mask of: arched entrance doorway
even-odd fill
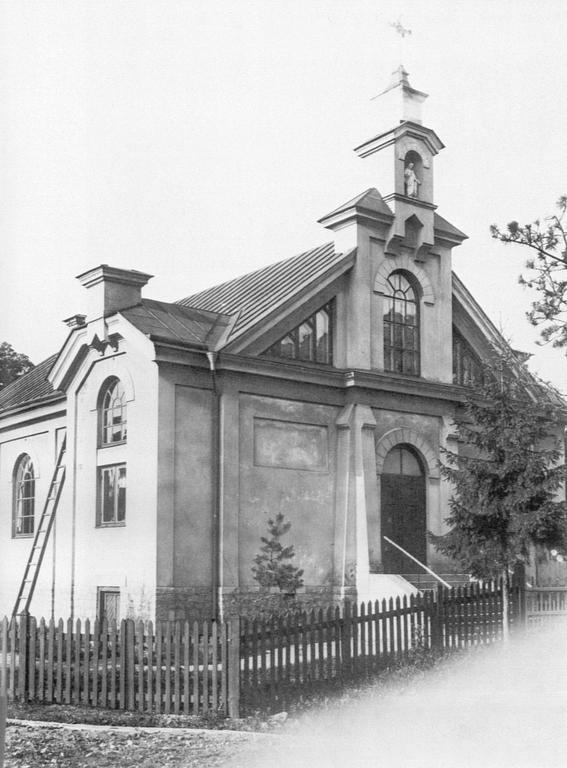
[[[384,460],[381,482],[381,533],[398,544],[423,563],[426,564],[426,508],[425,473],[421,460],[410,445],[400,444],[391,449]],[[417,566],[401,552],[384,540],[382,540],[382,560],[385,573],[411,573]]]

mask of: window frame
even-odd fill
[[[389,274],[386,283],[386,288],[383,295],[383,308],[382,315],[383,333],[382,337],[384,368],[385,372],[401,375],[419,377],[421,373],[421,330],[420,293],[412,276],[403,270],[397,270]],[[394,319],[390,320],[386,317],[391,313],[394,318],[396,314],[395,309],[401,302],[403,306],[403,322],[398,322]],[[408,305],[413,305],[415,309],[415,323],[406,322],[409,316],[407,312]],[[399,276],[404,279],[407,287],[403,289],[394,285],[391,279]],[[396,369],[396,357],[398,353],[401,357],[401,370]],[[413,345],[407,343],[410,328],[414,340]],[[406,298],[410,290],[413,298]],[[401,344],[397,343],[397,336],[401,337]],[[405,364],[409,358],[411,364]]]
[[[105,598],[107,595],[111,595],[116,598],[117,606],[117,614],[114,620],[118,623],[120,620],[120,587],[110,586],[99,586],[97,589],[97,607],[96,614],[101,625],[105,618],[105,613],[104,609],[105,605]],[[109,626],[113,620],[111,619],[107,619]]]
[[[314,363],[320,365],[333,366],[334,349],[335,301],[334,297],[313,312],[281,337],[262,353],[263,356],[300,363]],[[319,354],[317,337],[318,325],[317,317],[321,314],[325,314],[327,318],[326,322],[327,328],[326,355]],[[301,347],[305,342],[300,335],[301,329],[306,326],[311,330],[308,342],[309,352],[306,357],[302,352]],[[292,350],[292,354],[282,354],[281,345],[288,339]]]
[[[12,538],[32,538],[35,534],[35,513],[36,485],[37,477],[34,468],[33,460],[29,454],[23,453],[18,458],[15,464],[13,472],[13,492],[12,515]],[[30,477],[26,478],[24,474],[31,470],[32,495],[24,496],[20,496],[20,490],[24,489],[26,485],[30,483]],[[18,532],[18,524],[20,520],[27,521],[31,520],[31,530],[22,532]],[[24,515],[20,514],[20,509],[26,502],[31,504],[31,513]]]
[[[126,392],[122,381],[117,377],[112,377],[107,379],[101,388],[99,395],[98,406],[98,448],[106,448],[127,443],[127,407]],[[118,427],[120,428],[120,437],[114,440],[110,440],[105,439],[108,432]],[[120,413],[120,420],[116,423],[107,420],[108,414],[112,414],[119,409]],[[113,394],[117,389],[121,392],[118,398]],[[107,398],[111,398],[109,406],[106,404]],[[119,401],[119,406],[115,405],[117,400]]]
[[[97,483],[96,506],[96,527],[101,528],[122,527],[126,527],[127,479],[127,463],[124,461],[97,466]],[[104,481],[105,474],[111,471],[114,475],[113,482],[114,485],[112,494],[113,504],[113,512],[112,519],[108,520],[104,519],[105,504]],[[120,483],[119,470],[124,469],[124,486],[123,519],[118,519],[119,507],[119,499]]]
[[[470,344],[454,325],[452,331],[452,380],[455,385],[462,386],[469,388],[475,388],[483,383],[484,375],[483,366],[480,358],[475,352]],[[469,360],[472,366],[470,380],[466,381],[464,361]]]

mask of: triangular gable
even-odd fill
[[[298,302],[307,301],[352,267],[355,257],[354,249],[345,254],[335,252],[334,243],[329,243],[291,258],[281,261],[176,302],[185,307],[190,307],[239,316],[226,337],[225,349],[234,352],[241,351],[265,332],[266,327],[280,321]]]
[[[487,362],[494,354],[504,354],[507,360],[513,359],[517,362],[514,373],[521,382],[528,394],[536,401],[546,400],[561,408],[565,408],[566,404],[563,398],[555,388],[539,379],[524,366],[526,355],[511,348],[506,340],[454,272],[452,276],[453,294],[453,324],[459,334],[479,360]]]

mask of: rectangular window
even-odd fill
[[[98,494],[97,525],[101,526],[110,525],[124,525],[126,508],[126,464],[121,464],[98,468]]]
[[[119,622],[120,616],[120,591],[118,587],[98,587],[97,616],[101,622],[106,619],[109,623],[114,620]]]

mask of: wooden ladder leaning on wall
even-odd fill
[[[19,591],[12,614],[14,617],[20,614],[28,612],[45,552],[57,509],[65,478],[65,464],[66,436],[61,445],[53,475],[50,484],[48,493],[34,538]]]

